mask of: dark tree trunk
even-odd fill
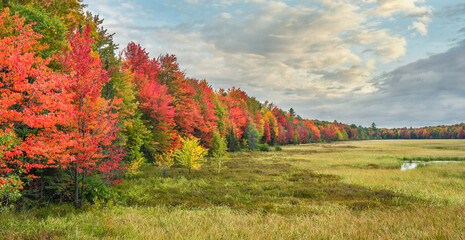
[[[79,203],[79,208],[83,206],[82,205],[84,197],[84,193],[86,173],[83,173],[81,185],[81,189]]]
[[[73,162],[74,168],[74,202],[75,209],[78,209],[79,207],[79,175],[78,171],[77,162],[75,162],[74,164]]]

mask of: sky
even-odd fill
[[[96,1],[84,0],[88,10],[105,18],[103,26],[115,34],[114,39],[122,51],[131,41],[142,45],[154,57],[167,53],[176,55],[182,69],[189,77],[207,80],[214,89],[238,87],[262,102],[269,100],[285,110],[292,108],[303,118],[340,122],[368,126],[374,121],[378,127],[413,127],[447,125],[465,122],[465,2],[448,0],[344,0],[282,1],[260,0],[164,0],[100,0]]]

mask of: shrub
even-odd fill
[[[23,182],[16,176],[10,176],[9,178],[1,177],[0,178],[0,213],[12,209],[13,205],[12,203],[16,201],[17,199],[21,197],[21,195],[20,191],[23,187]]]
[[[260,151],[269,152],[270,150],[269,146],[266,144],[259,144],[258,146],[258,150]]]

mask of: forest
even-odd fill
[[[231,152],[268,151],[281,145],[319,143],[354,140],[393,139],[465,139],[465,124],[416,128],[401,128],[393,129],[377,128],[375,123],[368,127],[302,118],[293,109],[285,110],[268,101],[262,103],[239,88],[215,89],[204,79],[197,79],[186,76],[174,55],[162,53],[153,59],[141,44],[131,42],[124,46],[117,46],[113,40],[114,35],[103,26],[103,19],[86,11],[81,0],[24,0],[20,1],[3,1],[0,19],[0,212],[42,205],[46,203],[71,203],[76,209],[103,196],[109,189],[138,174],[145,164],[154,164],[164,172],[173,167],[184,167],[191,173],[205,164],[213,165],[220,173]]]

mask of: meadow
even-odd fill
[[[326,239],[465,239],[465,140],[378,140],[373,141],[354,141],[282,146],[282,150],[273,148],[268,152],[246,152],[232,153],[225,169],[218,174],[213,166],[205,165],[199,170],[193,170],[190,175],[186,168],[172,167],[165,178],[154,165],[144,166],[141,174],[118,185],[110,194],[112,201],[97,200],[94,205],[88,204],[76,211],[71,205],[54,205],[0,215],[0,239]],[[453,160],[455,162],[431,163],[412,170],[400,171],[402,161],[423,160]]]

